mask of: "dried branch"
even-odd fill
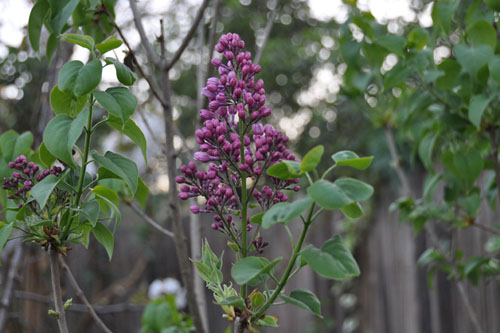
[[[105,314],[113,314],[127,312],[143,312],[145,306],[140,304],[122,303],[116,303],[118,304],[102,305],[92,305],[96,312],[102,315]],[[20,299],[27,300],[50,305],[54,302],[51,297],[25,291],[15,290],[14,293],[14,298]],[[89,311],[88,306],[83,304],[77,303],[73,303],[70,308],[65,311],[70,312],[75,312],[88,313]]]
[[[279,5],[277,2],[275,8],[271,11],[270,16],[266,24],[264,31],[264,36],[262,44],[256,53],[253,63],[258,64],[263,54],[263,51],[268,40],[271,32],[275,17],[276,17]]]
[[[402,191],[404,196],[411,196],[411,190],[409,181],[405,173],[401,167],[400,162],[400,158],[396,146],[392,131],[392,127],[388,123],[385,129],[386,139],[390,153],[392,161],[392,166],[395,170],[398,177],[402,185]]]
[[[155,221],[145,213],[133,202],[126,202],[128,206],[148,223],[154,228],[158,231],[171,238],[174,238],[174,233],[168,230],[163,227],[157,222]]]
[[[3,332],[7,317],[7,310],[9,306],[12,294],[14,284],[16,276],[18,272],[22,257],[23,248],[22,245],[23,244],[20,240],[14,244],[14,253],[12,256],[5,284],[3,295],[1,300],[0,319],[0,332]]]
[[[112,333],[112,331],[108,328],[97,314],[85,295],[83,291],[74,277],[69,267],[60,256],[59,262],[62,267],[66,272],[71,283],[76,292],[77,296],[81,299],[87,308],[90,314],[99,327],[106,333]]]
[[[212,69],[211,60],[213,52],[216,42],[216,35],[217,25],[219,17],[220,0],[215,0],[213,6],[214,11],[212,20],[209,34],[208,47],[208,59],[206,67],[205,75],[205,79],[201,80],[204,82],[208,76],[209,78]],[[199,108],[202,109],[204,104],[208,102],[208,100],[201,104],[203,105]],[[200,94],[199,90],[197,94]]]
[[[53,299],[55,306],[55,310],[57,313],[57,320],[59,328],[60,333],[68,333],[68,330],[62,296],[60,281],[60,273],[58,260],[59,254],[57,250],[51,246],[49,250],[49,257],[51,276],[51,280],[53,292]]]
[[[475,228],[481,229],[490,233],[497,234],[495,235],[500,235],[500,230],[490,226],[475,222],[470,225],[470,226],[477,227]]]
[[[172,59],[168,63],[165,68],[167,73],[175,64],[179,59],[186,48],[189,44],[195,33],[198,26],[204,15],[204,13],[208,5],[209,0],[204,0],[200,7],[192,25],[188,32],[184,38],[179,49],[175,53]],[[130,0],[131,2],[134,0]]]
[[[141,44],[145,50],[149,61],[153,63],[154,65],[159,66],[160,60],[159,56],[155,52],[152,45],[149,41],[147,37],[141,20],[141,16],[138,10],[137,5],[135,0],[129,0],[130,7],[132,11],[133,15],[134,23],[139,34],[141,39]]]

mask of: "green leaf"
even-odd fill
[[[468,113],[468,117],[470,121],[474,124],[477,129],[479,130],[481,126],[481,120],[482,116],[492,97],[489,97],[483,94],[479,95],[473,96],[470,102]]]
[[[303,198],[292,203],[286,202],[281,202],[274,205],[265,213],[262,219],[262,228],[267,229],[273,225],[278,222],[282,223],[286,223],[298,217],[306,210],[310,207],[313,201],[309,196]]]
[[[136,79],[130,68],[125,65],[119,61],[113,58],[108,57],[105,60],[110,63],[113,63],[114,66],[116,71],[117,78],[122,84],[130,86],[134,83]]]
[[[341,208],[342,213],[349,218],[354,219],[356,219],[360,217],[364,214],[363,210],[360,204],[356,202],[347,205]]]
[[[294,305],[311,312],[321,318],[324,318],[321,314],[321,307],[320,302],[316,295],[310,291],[305,289],[294,289],[290,294],[290,296],[280,295],[280,298],[284,300],[287,303]]]
[[[492,50],[495,50],[497,43],[497,35],[495,29],[491,23],[485,20],[479,20],[472,25],[467,31],[468,36],[473,46],[486,45],[490,46]]]
[[[109,171],[115,174],[123,180],[125,181],[131,191],[135,195],[138,185],[138,170],[136,164],[132,161],[118,154],[109,151],[103,156],[99,155],[96,151],[92,151],[91,154],[95,161],[103,167]]]
[[[481,45],[474,47],[469,47],[464,44],[459,44],[454,47],[454,52],[457,59],[460,64],[466,72],[470,74],[474,81],[475,80],[479,69],[488,63],[490,59],[493,55],[493,50],[490,46],[486,45]]]
[[[324,180],[320,180],[308,187],[307,192],[313,200],[325,209],[339,209],[352,203],[368,199],[373,194],[373,187],[363,182],[350,178],[339,178],[334,183]]]
[[[92,227],[95,227],[98,220],[99,216],[100,209],[99,204],[96,200],[91,200],[84,203],[82,209],[82,213],[86,220],[87,220],[91,223]]]
[[[60,90],[56,84],[52,90],[50,96],[50,104],[55,114],[66,114],[73,118],[78,115],[85,106],[87,102],[87,97],[85,96],[74,97],[72,94],[65,91]]]
[[[124,125],[120,119],[114,116],[110,115],[109,119],[107,122],[108,125],[122,133],[128,137],[141,149],[144,160],[147,165],[147,142],[145,136],[141,130],[131,118],[127,120]]]
[[[239,284],[244,284],[248,283],[252,285],[255,285],[261,282],[260,280],[260,276],[269,272],[282,258],[280,256],[271,262],[265,258],[259,257],[246,257],[236,262],[233,266],[231,270],[231,274],[235,282]]]
[[[323,154],[324,150],[324,149],[323,145],[319,145],[313,148],[305,155],[300,164],[300,169],[302,172],[306,172],[314,170],[319,163]]]
[[[65,63],[59,72],[58,81],[58,87],[63,91],[69,92],[73,95],[74,88],[78,75],[80,71],[84,66],[83,62],[76,60]]]
[[[246,309],[246,307],[244,299],[240,296],[231,296],[229,297],[224,299],[217,304],[222,305],[235,306],[241,309]]]
[[[500,85],[500,56],[497,55],[497,56],[492,57],[489,62],[489,68],[490,74],[492,78],[496,83]]]
[[[256,291],[257,292],[252,292],[250,296],[251,296],[251,302],[252,306],[254,309],[264,304],[265,303],[265,299],[264,295],[260,292]]]
[[[263,216],[264,216],[266,212],[262,212],[255,215],[254,215],[250,218],[250,222],[254,224],[261,224],[262,222]]]
[[[459,3],[455,1],[437,1],[433,6],[431,16],[434,24],[437,29],[443,30],[447,34],[451,33],[450,32],[453,18],[456,6]]]
[[[52,29],[55,34],[59,34],[61,33],[64,26],[67,22],[70,17],[77,6],[79,2],[79,0],[68,0],[70,1],[65,1],[61,3],[61,7],[65,2],[65,6],[61,8],[56,8],[58,9],[55,14],[56,14],[54,18],[52,19],[51,24]]]
[[[95,227],[92,229],[92,233],[93,233],[97,241],[102,244],[105,248],[108,254],[110,262],[113,254],[114,242],[113,235],[109,229],[101,223],[97,222]]]
[[[49,5],[47,1],[37,1],[33,7],[30,13],[28,24],[28,34],[31,45],[34,51],[37,52],[39,51],[40,40],[41,30],[47,13],[49,9]]]
[[[99,84],[101,80],[102,74],[102,65],[100,61],[96,59],[91,61],[79,70],[74,86],[74,92],[76,96],[84,95],[89,93],[96,88]]]
[[[428,170],[433,170],[432,165],[432,156],[434,148],[435,143],[437,138],[436,134],[432,132],[428,132],[422,139],[419,143],[418,148],[418,153],[421,160],[425,166]]]
[[[373,156],[365,157],[360,157],[355,153],[351,151],[341,151],[336,153],[331,156],[332,158],[338,166],[348,166],[360,170],[364,170],[368,168],[371,164],[373,160]]]
[[[278,318],[273,316],[267,315],[264,316],[264,317],[257,320],[256,324],[257,326],[268,327],[279,327],[278,323]]]
[[[119,204],[119,198],[117,193],[113,190],[102,185],[98,185],[92,189],[92,192],[95,196],[99,204],[102,211],[106,213],[111,209],[119,218],[119,212],[118,208]]]
[[[39,160],[40,160],[41,164],[42,164],[47,168],[49,167],[54,163],[56,159],[47,149],[43,141],[37,151]]]
[[[122,124],[126,124],[127,121],[134,111],[137,106],[137,100],[133,94],[127,88],[123,87],[116,87],[112,88],[108,88],[105,92],[101,91],[95,91],[94,96],[99,103],[112,115],[122,120]]]
[[[294,179],[299,177],[304,173],[300,169],[300,163],[295,161],[290,161],[286,160],[288,161],[283,161],[273,165],[266,171],[268,175],[276,178],[285,180],[290,179]]]
[[[49,175],[41,181],[34,185],[30,192],[33,197],[38,203],[40,205],[40,209],[44,208],[52,192],[61,181],[65,178],[64,175],[57,177],[54,175]]]
[[[343,280],[355,276],[359,276],[360,272],[357,264],[349,250],[345,246],[340,236],[337,235],[328,241],[319,249],[310,244],[300,252],[301,255],[316,273],[326,278],[337,280]]]
[[[46,49],[46,53],[47,61],[50,63],[52,57],[59,44],[59,39],[56,34],[51,33],[47,41]]]
[[[67,33],[62,35],[61,35],[65,40],[71,43],[79,45],[90,50],[91,51],[93,51],[95,46],[95,42],[93,38],[91,36],[72,33]]]
[[[457,79],[460,75],[461,67],[457,61],[453,59],[447,58],[442,63],[438,65],[438,69],[444,73],[444,75],[436,79],[436,86],[441,89],[452,89],[456,84]]]
[[[89,111],[86,109],[78,115],[76,119],[73,119],[67,115],[63,114],[57,115],[47,124],[43,135],[43,139],[45,146],[50,153],[54,156],[72,167],[76,167],[73,161],[72,154],[72,149],[82,132],[88,117]]]
[[[145,210],[146,203],[150,193],[149,189],[140,176],[138,179],[138,186],[135,194],[134,197],[138,202],[143,210],[144,208]]]
[[[101,55],[109,51],[117,48],[121,46],[122,45],[122,41],[117,39],[117,35],[111,35],[103,41],[102,42],[95,45],[96,49],[99,50],[99,51]]]
[[[403,52],[406,44],[406,39],[400,36],[392,34],[391,34],[384,36],[376,40],[375,43],[381,46],[391,52],[394,53],[399,56],[403,56]]]
[[[423,198],[426,200],[432,200],[436,187],[439,183],[442,178],[442,173],[438,173],[433,175],[429,175],[426,179],[424,183],[423,190]]]
[[[2,251],[10,236],[12,232],[14,224],[14,222],[7,224],[3,224],[0,228],[0,256],[2,252]]]

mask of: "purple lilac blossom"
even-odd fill
[[[179,198],[185,200],[201,196],[205,198],[203,208],[195,205],[190,207],[191,212],[195,214],[211,212],[215,214],[211,228],[224,232],[230,229],[237,230],[231,214],[241,211],[240,192],[242,175],[252,179],[254,185],[248,190],[263,210],[267,210],[275,203],[287,201],[288,197],[281,190],[299,190],[298,179],[282,180],[267,176],[266,171],[269,167],[283,160],[295,160],[295,156],[286,148],[288,138],[269,124],[264,125],[260,122],[271,114],[271,109],[265,105],[266,99],[263,80],[254,78],[261,70],[260,66],[252,63],[250,52],[244,50],[245,43],[233,32],[222,36],[214,49],[223,55],[223,59],[215,58],[210,62],[218,69],[219,76],[208,78],[206,87],[200,92],[209,100],[208,109],[200,109],[200,116],[203,121],[203,127],[195,132],[196,142],[200,145],[199,152],[194,153],[194,159],[202,163],[208,163],[207,171],[199,170],[193,161],[181,166],[180,170],[184,176],[177,176],[176,181],[180,186]],[[260,254],[268,242],[254,242],[255,247]],[[268,185],[259,184],[261,179],[268,178]],[[247,224],[247,231],[252,229],[251,224]]]

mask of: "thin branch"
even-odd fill
[[[480,324],[475,311],[470,302],[468,295],[467,295],[463,281],[459,280],[459,273],[454,259],[449,252],[444,249],[441,245],[437,236],[432,228],[428,224],[424,224],[424,228],[428,235],[434,247],[441,253],[442,253],[447,263],[452,267],[454,274],[454,279],[467,312],[470,318],[477,333],[482,333],[483,331]]]
[[[11,260],[3,294],[1,301],[0,320],[0,332],[3,332],[5,324],[7,317],[7,310],[9,306],[12,294],[14,284],[17,273],[21,262],[23,249],[23,244],[20,240],[14,244],[15,248]]]
[[[102,315],[107,314],[113,314],[127,312],[142,312],[146,306],[140,304],[122,303],[116,303],[118,304],[104,305],[92,305],[96,312]],[[27,300],[50,305],[54,302],[51,297],[30,292],[25,291],[15,290],[14,293],[14,297],[18,299]],[[70,308],[67,309],[67,312],[73,312],[88,313],[89,311],[87,305],[82,304],[78,303],[73,303]]]
[[[127,205],[135,212],[154,228],[158,231],[164,234],[169,237],[174,239],[174,233],[168,230],[163,227],[157,222],[155,221],[145,213],[133,202],[127,202]]]
[[[193,37],[200,22],[204,15],[205,10],[208,6],[209,0],[204,0],[201,6],[198,11],[198,12],[190,29],[184,38],[179,49],[175,53],[172,59],[168,63],[164,69],[168,72],[172,68],[179,59]],[[134,0],[130,0],[131,2]]]
[[[130,7],[132,11],[133,15],[134,22],[141,39],[141,44],[145,50],[149,61],[153,63],[154,65],[159,66],[160,60],[158,56],[155,52],[152,46],[147,37],[141,20],[141,16],[138,10],[137,5],[135,0],[129,0]]]
[[[264,31],[264,35],[262,43],[257,52],[253,61],[253,63],[258,64],[263,54],[263,51],[266,45],[270,35],[274,21],[275,17],[276,17],[279,5],[279,3],[276,3],[275,8],[271,11],[270,16],[266,24]]]
[[[211,60],[213,52],[215,47],[216,41],[216,35],[217,25],[219,17],[220,0],[215,0],[213,6],[213,16],[212,20],[209,34],[208,47],[208,56],[207,65],[205,73],[205,78],[209,77],[212,69]],[[208,102],[208,99],[202,103],[202,109],[204,104]],[[200,94],[200,90],[196,93]],[[202,80],[205,81],[206,79]]]
[[[61,257],[59,259],[60,264],[67,274],[71,284],[75,290],[77,295],[82,301],[84,303],[93,319],[102,330],[107,333],[112,333],[112,331],[108,328],[97,314],[85,295],[83,291],[78,284],[69,267]]]
[[[49,250],[49,257],[51,276],[51,280],[53,292],[53,299],[55,306],[55,310],[57,313],[57,320],[59,328],[60,333],[69,333],[66,320],[65,311],[63,303],[60,282],[60,273],[58,260],[59,254],[56,248],[51,246]]]
[[[401,167],[400,163],[400,159],[397,150],[395,142],[392,131],[392,127],[389,123],[385,128],[386,139],[391,156],[392,162],[392,166],[395,170],[398,177],[402,185],[402,191],[404,196],[408,196],[411,194],[411,190],[409,181],[405,173]]]
[[[500,230],[490,226],[475,222],[469,225],[472,226],[497,235],[500,235]]]
[[[146,74],[144,70],[138,61],[134,51],[119,26],[115,23],[113,25],[116,30],[127,47],[129,54],[134,58],[134,63],[142,77],[146,80],[153,94],[157,99],[163,107],[165,107],[165,103],[162,98],[160,93],[160,89],[155,81],[150,79],[150,77]]]

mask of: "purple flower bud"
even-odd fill
[[[197,214],[200,213],[200,208],[198,206],[194,205],[190,207],[190,209],[193,214]]]
[[[212,159],[210,157],[207,153],[201,152],[196,152],[194,155],[194,159],[199,161],[203,163],[207,163],[208,162]]]
[[[175,178],[176,182],[177,183],[181,184],[185,182],[185,178],[182,176],[178,176]]]
[[[251,231],[253,228],[252,224],[247,224],[247,231]]]
[[[14,172],[13,175],[13,177],[17,178],[21,178],[21,174],[18,172]]]
[[[15,163],[13,162],[9,162],[8,165],[9,168],[14,168],[15,167]]]
[[[189,194],[185,192],[180,192],[178,195],[178,197],[182,200],[187,200],[189,198]]]
[[[11,194],[7,194],[7,198],[9,199],[13,199],[14,198]]]
[[[211,61],[211,64],[215,66],[215,67],[219,67],[221,64],[221,59],[217,58],[213,58]]]
[[[218,230],[218,224],[214,222],[211,224],[211,228],[214,230]]]

